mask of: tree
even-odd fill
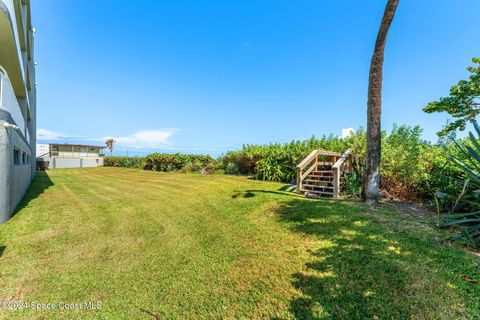
[[[458,84],[451,87],[449,96],[441,98],[436,101],[430,102],[423,110],[428,113],[439,112],[446,112],[458,120],[449,123],[437,134],[441,137],[445,136],[457,130],[457,129],[464,130],[468,121],[472,123],[480,112],[480,58],[473,58],[472,62],[479,65],[476,67],[471,66],[466,69],[471,73],[469,80],[462,80],[458,82]]]
[[[377,36],[370,67],[368,92],[367,115],[367,135],[366,162],[363,187],[363,199],[369,203],[376,203],[379,197],[380,180],[381,142],[381,106],[383,73],[384,51],[388,33],[398,5],[399,0],[388,0],[381,23]]]

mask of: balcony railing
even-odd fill
[[[86,153],[88,154],[82,153],[70,153],[54,151],[49,152],[49,156],[53,158],[72,159],[96,159],[101,158],[104,156],[100,154],[90,153],[92,154]]]
[[[21,110],[7,74],[5,70],[0,66],[0,108],[10,113],[11,116],[16,125],[17,125],[25,138],[29,140],[29,134],[27,129],[26,129],[24,117]]]

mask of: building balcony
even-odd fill
[[[3,30],[0,33],[0,65],[7,70],[12,86],[17,97],[24,98],[28,97],[28,90],[26,86],[27,82],[27,68],[28,60],[33,58],[32,46],[33,42],[33,36],[31,30],[29,10],[29,3],[21,0],[0,0],[0,30]]]

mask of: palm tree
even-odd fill
[[[367,114],[367,137],[366,162],[364,179],[363,198],[368,203],[376,203],[379,197],[380,177],[381,145],[381,103],[382,89],[384,50],[389,29],[393,20],[399,1],[400,0],[388,0],[381,24],[378,32],[373,55],[371,61],[369,77]]]

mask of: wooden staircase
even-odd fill
[[[309,193],[320,196],[338,198],[340,191],[340,184],[342,176],[342,173],[351,170],[351,165],[350,156],[354,149],[348,149],[345,153],[341,154],[342,153],[320,150],[313,150],[297,167],[297,192],[305,194]]]

